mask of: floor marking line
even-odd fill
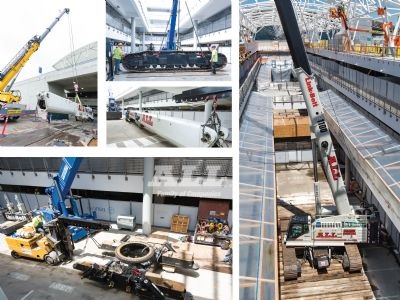
[[[35,290],[31,290],[31,291],[27,293],[24,297],[21,298],[21,300],[24,300],[28,298],[26,297],[29,297],[34,291]]]

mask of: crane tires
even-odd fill
[[[45,262],[50,265],[56,265],[58,261],[58,256],[56,252],[54,251],[49,252],[46,256],[45,254],[44,258]]]
[[[125,263],[130,264],[138,264],[146,262],[152,259],[154,255],[154,248],[146,243],[142,242],[134,241],[136,242],[127,242],[122,244],[116,248],[115,252],[115,256],[120,260]]]
[[[20,256],[17,252],[13,250],[11,253],[11,256],[16,259],[20,258]]]

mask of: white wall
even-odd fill
[[[142,202],[120,201],[104,199],[82,198],[81,203],[82,203],[83,213],[91,214],[95,211],[99,220],[102,220],[116,222],[117,215],[136,216],[136,221],[138,224],[142,224]],[[153,225],[159,227],[164,227],[169,228],[171,224],[171,219],[174,214],[179,214],[189,216],[189,230],[194,232],[196,224],[198,209],[199,208],[180,205],[153,204]],[[37,197],[33,194],[18,193],[19,197],[25,205],[27,211],[33,210],[38,208],[38,201],[40,207],[46,206],[48,202],[48,197],[43,195],[38,195]],[[4,192],[0,192],[0,205],[5,207],[6,203],[4,199]],[[15,204],[14,193],[7,192],[9,200]],[[232,211],[229,211],[228,219],[228,223],[232,225]],[[79,210],[81,214],[82,212],[78,203]]]
[[[50,88],[48,82],[53,84],[53,92],[55,87],[54,84],[56,82],[67,78],[71,78],[71,86],[73,79],[73,73],[71,67],[66,69],[54,71],[25,80],[15,83],[13,87],[14,90],[20,90],[22,99],[21,104],[27,105],[27,109],[36,109],[37,100],[36,96],[38,92],[44,91],[48,91]],[[89,62],[81,65],[77,65],[77,76],[89,75],[97,73],[97,62]]]
[[[153,182],[153,193],[161,195],[182,196],[201,198],[232,199],[232,178],[223,177],[219,178],[213,177],[183,177],[178,181],[178,177],[168,176],[155,176]],[[92,179],[92,174],[87,174],[79,173],[76,177],[72,185],[72,189],[77,189],[103,191],[125,192],[130,193],[143,193],[143,175],[127,175],[128,181],[125,180],[125,175],[110,175],[110,180],[106,174],[94,174],[94,179]],[[0,176],[0,184],[9,185],[25,186],[44,187],[52,186],[52,181],[47,172],[36,172],[37,176],[32,172],[25,172],[24,174],[20,171],[13,171],[13,175],[8,171],[3,170]]]
[[[275,154],[275,162],[278,163],[284,163],[303,162],[308,162],[313,161],[312,155],[312,151],[310,150],[292,150],[288,151],[276,151]]]

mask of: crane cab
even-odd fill
[[[308,215],[295,215],[291,217],[291,218],[288,225],[288,229],[285,238],[285,242],[292,240],[302,241],[311,239],[311,217]]]

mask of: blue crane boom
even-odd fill
[[[60,169],[57,175],[53,176],[53,185],[47,188],[46,188],[45,192],[51,197],[51,203],[53,207],[53,210],[57,211],[67,218],[68,214],[66,207],[65,200],[70,192],[72,184],[78,171],[80,165],[82,161],[82,158],[69,157],[65,157],[62,161]],[[75,201],[71,201],[71,205],[73,208],[75,216],[79,214],[76,206]]]
[[[173,3],[171,11],[170,24],[167,40],[166,45],[166,50],[176,50],[176,42],[175,38],[176,24],[178,12],[178,8],[179,0],[173,0]]]

